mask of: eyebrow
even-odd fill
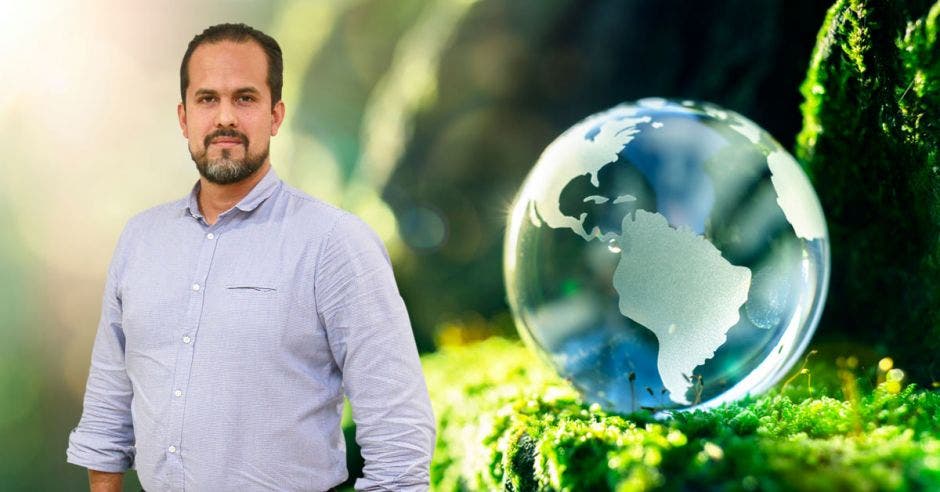
[[[260,95],[260,91],[256,88],[252,86],[247,86],[236,89],[234,92],[235,95],[247,94]],[[201,88],[196,90],[194,95],[197,97],[204,95],[218,95],[218,91],[211,89]]]

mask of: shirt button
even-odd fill
[[[172,445],[168,447],[168,451],[171,453],[175,453],[177,450],[178,449],[174,446]]]
[[[177,389],[177,390],[174,391],[174,395],[177,397],[181,397],[182,395],[182,391]]]
[[[200,287],[201,286],[197,283],[193,283],[195,284],[192,284],[192,290],[195,291],[199,291]]]
[[[214,239],[215,235],[212,233],[208,233],[206,236],[206,238],[210,240]]]
[[[182,337],[182,341],[186,344],[188,344],[192,341],[191,337],[187,335]]]

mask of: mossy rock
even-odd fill
[[[520,343],[495,338],[470,346],[446,349],[422,359],[438,424],[438,439],[431,470],[433,491],[508,490],[604,491],[669,490],[940,490],[940,393],[885,383],[869,389],[865,382],[871,374],[853,372],[852,365],[835,367],[831,361],[819,361],[781,390],[704,412],[679,413],[659,420],[648,413],[617,415],[581,401],[577,393]],[[810,387],[809,375],[816,377]]]
[[[916,381],[929,385],[940,379],[940,163],[937,156],[940,145],[940,2],[919,0],[897,1],[840,0],[830,9],[821,30],[803,89],[804,128],[798,137],[797,154],[814,183],[827,216],[832,244],[833,271],[829,298],[819,335],[854,339],[900,361]]]

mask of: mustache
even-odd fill
[[[248,139],[246,135],[233,129],[221,129],[207,135],[204,139],[204,148],[207,148],[214,139],[222,137],[231,138],[238,138],[247,149],[248,145]]]

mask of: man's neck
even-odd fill
[[[220,214],[230,209],[245,197],[261,180],[266,174],[270,167],[270,161],[266,161],[257,171],[247,178],[239,182],[223,185],[212,183],[200,176],[200,189],[198,195],[198,204],[206,222],[211,225],[216,222]]]

